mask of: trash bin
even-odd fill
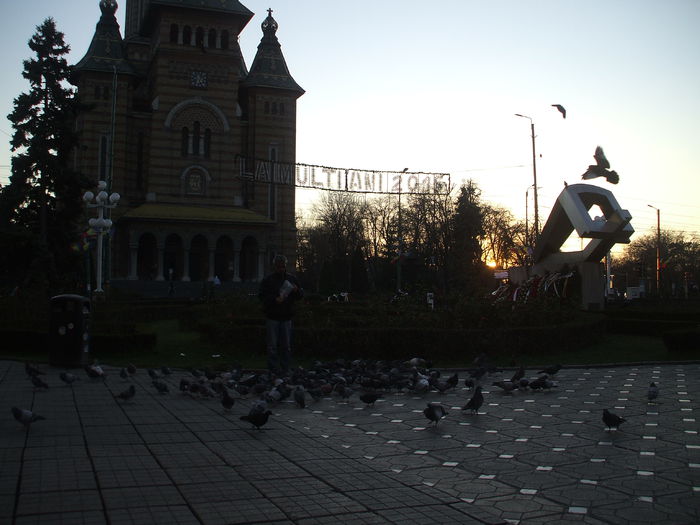
[[[78,367],[89,363],[89,347],[90,339],[89,335],[90,301],[87,297],[72,294],[57,295],[50,299],[49,356],[49,361],[52,366]]]

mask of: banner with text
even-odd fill
[[[449,194],[450,188],[450,173],[404,172],[338,168],[305,164],[293,164],[245,158],[241,156],[239,160],[240,177],[258,182],[291,185],[298,187],[334,191],[342,191],[362,193],[384,193]]]

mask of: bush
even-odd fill
[[[700,327],[669,331],[663,334],[662,338],[669,352],[674,353],[681,354],[688,357],[700,358]]]

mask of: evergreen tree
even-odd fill
[[[71,50],[64,42],[64,35],[56,29],[55,21],[49,17],[37,29],[28,44],[35,56],[24,61],[23,77],[28,80],[31,89],[14,99],[14,109],[8,116],[15,130],[10,143],[13,153],[10,183],[0,191],[0,243],[5,244],[15,237],[32,237],[31,263],[18,268],[0,268],[6,278],[27,280],[33,277],[26,272],[39,271],[54,280],[53,269],[63,274],[75,267],[75,256],[70,249],[72,241],[76,240],[77,222],[82,212],[81,194],[86,185],[82,177],[70,169],[70,155],[78,140],[74,128],[74,109],[77,103],[72,89],[68,85],[70,69],[64,56]],[[23,269],[24,276],[16,275]]]
[[[482,209],[480,201],[480,190],[471,180],[461,186],[459,196],[457,197],[455,213],[453,218],[454,228],[454,246],[453,267],[451,273],[452,281],[457,291],[472,293],[476,290],[477,286],[483,275],[483,271],[481,262],[482,254],[480,239],[484,234]]]

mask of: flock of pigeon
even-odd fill
[[[179,379],[179,392],[194,398],[214,398],[219,400],[223,409],[230,413],[237,397],[253,399],[249,412],[239,417],[259,430],[266,424],[272,412],[269,408],[290,398],[301,409],[306,408],[307,396],[316,403],[324,397],[337,396],[345,400],[356,394],[363,403],[370,407],[386,393],[406,391],[419,395],[437,392],[442,394],[459,386],[460,380],[457,371],[446,377],[423,359],[415,358],[405,362],[368,360],[317,362],[307,369],[298,368],[284,378],[270,373],[247,372],[237,365],[224,372],[194,369],[185,372]],[[549,390],[558,386],[552,378],[563,368],[559,364],[547,367],[537,372],[537,378],[527,379],[525,368],[521,366],[510,379],[503,379],[501,370],[487,364],[486,357],[482,355],[474,361],[475,367],[467,370],[463,383],[472,394],[461,410],[477,416],[484,401],[482,386],[487,380],[507,394],[517,391]],[[157,369],[147,369],[154,390],[163,396],[170,393],[169,382],[165,380],[174,373],[166,366]],[[423,414],[435,427],[449,413],[439,401],[428,402]],[[41,378],[47,374],[34,364],[25,363],[25,371],[35,390],[47,390],[50,386]],[[27,409],[12,407],[13,417],[28,430],[31,424],[46,418]],[[626,420],[604,408],[602,419],[608,430],[617,429]],[[87,377],[93,381],[104,381],[108,376],[99,364],[84,366]],[[132,382],[127,388],[113,396],[117,401],[127,403],[133,400],[137,391]],[[138,372],[136,367],[130,364],[119,372],[122,383],[131,381]],[[59,374],[61,381],[71,387],[82,378],[65,370]],[[660,392],[653,381],[647,391],[648,403],[654,402]],[[493,381],[494,373],[501,379]]]

